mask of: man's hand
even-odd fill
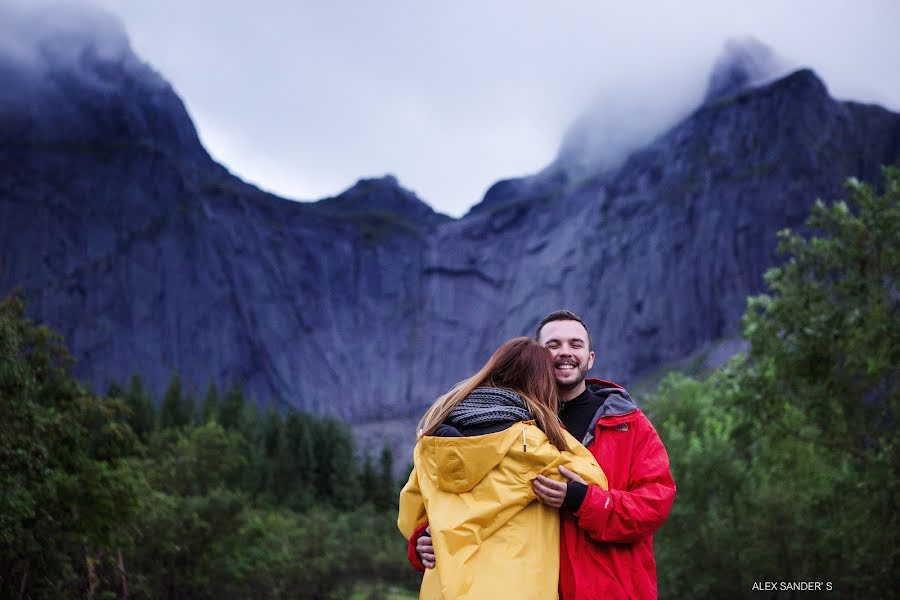
[[[567,467],[559,466],[559,473],[571,481],[573,481],[587,485],[586,481],[582,477],[576,473],[566,468]]]
[[[539,474],[532,482],[533,489],[539,501],[549,506],[557,509],[561,507],[566,496],[567,490],[567,483],[553,480]],[[576,481],[582,483],[586,483],[582,477],[570,470],[564,467],[559,467],[559,473],[571,481]]]
[[[432,543],[432,539],[430,536],[430,528],[426,528],[425,533],[418,538],[416,544],[416,550],[423,565],[427,568],[435,568],[435,558],[434,549]]]

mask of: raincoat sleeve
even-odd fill
[[[599,466],[594,456],[583,446],[566,432],[565,434],[569,445],[569,451],[561,453],[561,457],[563,461],[561,465],[579,475],[589,484],[593,484],[604,490],[608,490],[608,483],[606,475]]]
[[[667,453],[656,431],[645,417],[638,424],[636,445],[626,490],[611,489],[607,491],[596,485],[590,485],[581,507],[575,514],[579,526],[591,537],[599,541],[615,543],[634,543],[653,534],[663,523],[669,515],[676,489],[670,471]]]
[[[425,572],[425,567],[420,558],[416,549],[416,542],[427,526],[427,516],[418,482],[417,472],[414,466],[407,482],[400,493],[399,504],[398,527],[405,537],[409,540],[407,557],[413,568],[420,572]]]
[[[408,480],[400,492],[399,502],[398,527],[403,535],[408,539],[423,524],[427,522],[427,516],[418,481],[417,470],[413,467]]]

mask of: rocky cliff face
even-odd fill
[[[591,326],[597,353],[596,374],[625,381],[661,363],[686,356],[705,343],[736,332],[747,295],[761,290],[763,270],[774,263],[775,232],[801,224],[813,199],[839,196],[845,176],[876,180],[879,166],[900,158],[900,116],[878,107],[835,101],[812,71],[799,71],[758,88],[725,87],[683,121],[613,169],[571,177],[563,168],[496,184],[470,213],[458,221],[438,214],[390,177],[363,181],[336,197],[309,204],[286,201],[245,184],[208,158],[176,93],[123,44],[101,49],[82,39],[60,56],[49,50],[39,70],[6,55],[0,63],[0,294],[21,285],[32,315],[62,332],[78,360],[77,374],[100,387],[138,372],[159,392],[174,372],[200,392],[209,382],[242,384],[258,401],[334,414],[355,423],[417,414],[439,393],[483,363],[497,345],[511,336],[529,334],[544,313],[564,306],[582,314]]]

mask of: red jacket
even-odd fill
[[[591,484],[579,511],[573,513],[561,511],[560,600],[589,600],[648,599],[657,597],[656,573],[652,536],[669,515],[676,488],[670,472],[667,453],[655,429],[620,385],[596,379],[587,379],[587,383],[593,393],[605,400],[598,413],[596,426],[584,441],[609,480],[609,492]],[[407,557],[417,570],[425,571],[415,548],[416,540],[428,524],[424,524],[410,538]]]
[[[614,383],[588,378],[587,383],[591,391],[605,400],[592,435],[586,436],[585,443],[609,479],[609,492],[591,484],[580,509],[573,514],[563,511],[561,515],[560,598],[564,600],[627,599],[657,598],[656,572],[652,536],[668,516],[675,494],[675,485],[670,472],[667,453],[655,429],[622,388]]]

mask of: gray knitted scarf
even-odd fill
[[[479,387],[475,389],[458,404],[448,415],[446,422],[455,427],[463,427],[513,421],[528,420],[533,418],[527,409],[524,400],[517,394],[507,389]]]

